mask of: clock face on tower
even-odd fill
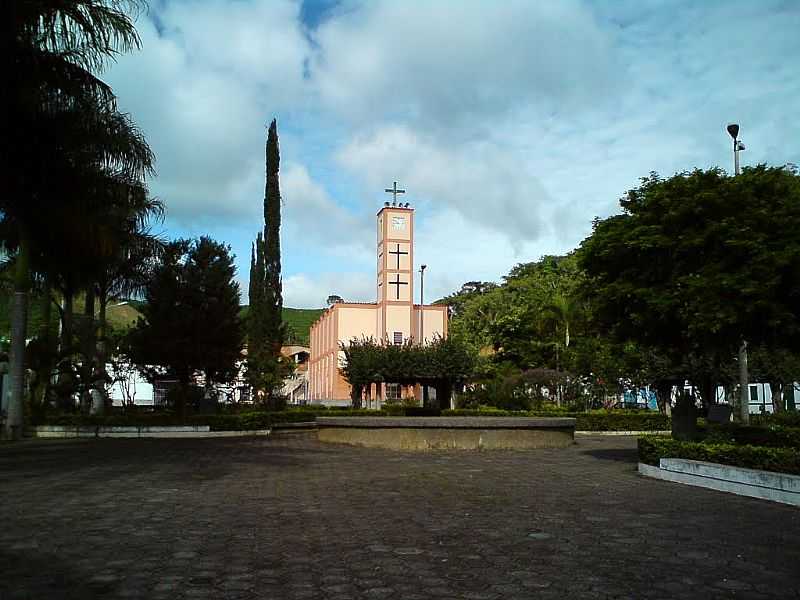
[[[392,226],[394,230],[405,230],[405,224],[406,220],[404,216],[392,216]]]

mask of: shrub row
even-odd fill
[[[654,431],[670,429],[669,418],[661,414],[619,411],[600,411],[584,413],[528,411],[478,410],[464,409],[444,410],[398,406],[388,406],[383,410],[357,409],[328,409],[317,407],[305,407],[276,412],[256,411],[228,414],[191,415],[184,419],[170,413],[142,413],[95,416],[72,414],[51,416],[36,424],[75,426],[154,426],[209,425],[213,431],[265,429],[276,423],[313,422],[318,416],[507,416],[572,417],[576,418],[576,429],[584,431]]]
[[[185,419],[170,413],[163,413],[97,416],[74,414],[69,414],[50,416],[35,424],[88,427],[103,426],[107,427],[116,426],[142,427],[191,425],[196,426],[208,425],[212,431],[234,431],[266,429],[277,423],[311,421],[315,420],[315,414],[309,412],[295,411],[267,412],[263,410],[233,414],[203,414],[187,416]]]
[[[800,411],[794,410],[792,411],[785,411],[778,413],[767,413],[750,415],[750,421],[752,425],[789,427],[796,428],[800,428]]]
[[[709,443],[747,445],[773,447],[779,447],[800,449],[800,428],[783,427],[746,426],[735,424],[725,424],[723,425],[708,425],[705,431],[704,442]]]
[[[800,475],[800,451],[793,448],[779,448],[760,446],[678,441],[666,436],[643,436],[638,439],[639,462],[657,466],[661,458],[674,458],[703,461],[740,467]]]
[[[602,411],[583,412],[549,411],[505,411],[497,409],[483,410],[456,409],[442,411],[442,416],[523,416],[546,417],[570,417],[576,419],[576,430],[581,431],[661,431],[670,430],[671,426],[670,418],[665,415],[654,412]]]

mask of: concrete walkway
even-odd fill
[[[224,598],[236,599],[459,598],[463,599],[526,598],[800,598],[800,511],[793,508],[637,476],[634,438],[580,438],[573,447],[560,450],[404,453],[319,444],[307,433],[293,433],[267,439],[33,441],[0,445],[0,598]]]

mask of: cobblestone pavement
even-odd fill
[[[800,509],[640,477],[636,473],[635,441],[631,438],[583,438],[566,450],[404,453],[319,444],[305,433],[266,439],[32,441],[0,446],[0,599],[11,598],[343,599],[647,598],[800,598]]]

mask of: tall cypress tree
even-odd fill
[[[282,319],[282,292],[280,242],[280,224],[279,153],[276,121],[272,120],[269,128],[266,150],[266,179],[264,203],[264,233],[259,232],[251,251],[248,326],[248,348],[247,371],[248,380],[258,398],[262,399],[272,408],[277,407],[279,400],[279,389],[290,368],[290,364],[282,359],[280,351],[284,341],[286,329]]]
[[[264,302],[266,306],[268,344],[272,346],[273,356],[280,356],[280,349],[284,342],[285,328],[282,319],[282,307],[283,303],[282,292],[280,240],[281,202],[279,183],[279,166],[280,160],[276,122],[274,118],[269,127],[266,149],[266,183],[264,205],[265,228],[264,233]]]

